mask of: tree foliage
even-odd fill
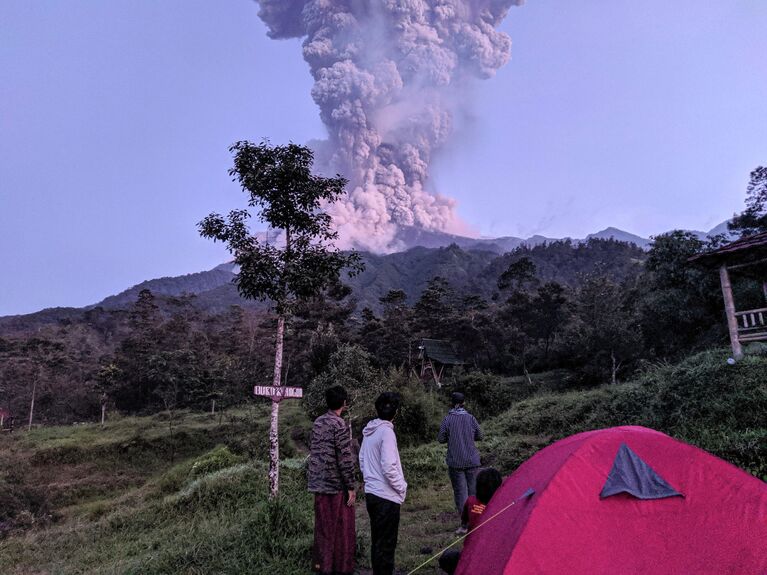
[[[213,212],[199,223],[201,236],[225,243],[239,269],[236,282],[240,294],[246,299],[271,300],[280,314],[290,311],[295,302],[315,297],[325,288],[336,281],[342,268],[347,268],[352,275],[360,270],[359,256],[355,253],[343,253],[331,244],[337,237],[330,215],[322,211],[323,205],[337,200],[343,193],[347,182],[343,177],[327,178],[312,174],[313,152],[307,147],[291,144],[284,146],[271,146],[267,140],[257,144],[241,140],[229,149],[234,155],[234,166],[229,172],[248,195],[248,206],[255,209],[258,220],[281,232],[280,244],[272,243],[252,231],[247,223],[253,215],[249,209],[232,210],[226,218]]]
[[[762,232],[767,232],[767,167],[759,166],[751,172],[749,182],[746,191],[746,210],[736,215],[728,225],[730,230],[739,233],[742,237]]]
[[[560,242],[518,250],[491,260],[456,247],[395,255],[398,266],[417,258],[406,270],[391,266],[393,288],[378,292],[374,304],[367,308],[356,303],[366,295],[360,287],[353,293],[336,281],[315,296],[301,301],[293,294],[286,326],[284,382],[312,389],[317,405],[323,405],[323,388],[344,380],[356,387],[390,385],[395,385],[414,402],[430,399],[410,392],[404,382],[420,371],[417,349],[421,337],[449,340],[465,362],[465,374],[488,373],[515,381],[515,397],[537,387],[542,372],[565,373],[563,386],[587,386],[626,380],[647,362],[674,360],[697,350],[723,345],[728,341],[717,274],[689,262],[690,257],[709,247],[691,233],[676,231],[657,236],[647,252],[611,240],[592,240],[583,244]],[[213,397],[219,410],[248,401],[253,384],[271,385],[277,315],[263,306],[205,307],[201,297],[156,295],[148,290],[138,294],[130,307],[123,309],[94,308],[80,313],[80,319],[68,319],[0,338],[0,407],[14,414],[18,426],[27,420],[33,386],[37,380],[35,422],[99,421],[101,396],[106,391],[111,405],[126,413],[156,413],[175,401],[174,409],[210,410]],[[735,297],[741,307],[763,296],[760,287],[735,274]],[[527,258],[533,265],[519,264],[535,274],[514,275],[504,292],[498,292],[498,278],[516,262]],[[415,430],[427,403],[411,411],[409,425]],[[342,379],[357,369],[358,378]],[[453,376],[446,375],[447,388]]]

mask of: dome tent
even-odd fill
[[[767,484],[715,456],[656,431],[640,427],[619,427],[577,434],[559,441],[535,454],[507,478],[491,500],[484,514],[488,519],[467,539],[456,575],[586,574],[590,575],[671,574],[767,574]]]

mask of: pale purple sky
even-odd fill
[[[26,313],[53,306],[84,306],[147,279],[206,270],[227,259],[224,249],[198,237],[195,224],[208,213],[242,206],[244,197],[228,176],[230,144],[240,139],[305,142],[325,134],[310,94],[312,83],[297,41],[269,41],[252,0],[1,0],[0,5],[0,315]],[[442,194],[458,199],[458,215],[480,235],[582,236],[612,225],[646,237],[676,227],[707,230],[742,208],[749,171],[767,162],[767,1],[701,2],[697,0],[530,0],[525,6],[512,9],[502,28],[512,36],[512,59],[493,79],[477,83],[467,120],[434,166],[433,181]]]

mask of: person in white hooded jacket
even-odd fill
[[[407,486],[402,469],[394,429],[393,420],[400,406],[400,394],[387,392],[380,395],[375,402],[378,419],[371,420],[363,430],[363,439],[359,454],[360,468],[363,476],[367,511],[370,517],[371,531],[371,561],[374,575],[391,575],[394,570],[394,557],[397,543],[400,514],[400,508],[405,499]]]

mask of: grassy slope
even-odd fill
[[[176,429],[174,442],[169,441],[167,422],[161,417],[112,421],[104,431],[96,426],[41,429],[0,439],[0,487],[20,491],[19,476],[32,491],[31,499],[43,493],[53,520],[46,521],[44,512],[21,514],[21,527],[0,542],[0,566],[12,575],[52,573],[306,573],[312,534],[312,503],[300,468],[304,433],[308,423],[297,404],[285,404],[282,415],[285,460],[282,469],[282,498],[276,502],[266,502],[264,408],[235,412],[221,421],[202,415],[186,415]],[[509,410],[484,424],[489,439],[482,444],[483,459],[508,473],[534,452],[558,438],[586,429],[622,424],[641,424],[654,427],[708,449],[761,477],[767,476],[767,430],[762,416],[767,410],[767,358],[748,358],[734,367],[724,364],[724,353],[703,353],[678,365],[657,367],[634,382],[611,388],[537,396],[517,403]],[[452,541],[457,519],[452,510],[452,495],[444,466],[444,447],[433,443],[402,449],[403,464],[411,487],[403,512],[397,563],[409,570]],[[360,566],[368,565],[369,529],[363,504],[357,507]],[[229,444],[235,452],[256,456],[254,460],[219,450],[200,458],[216,444]],[[437,573],[431,565],[421,572]]]

